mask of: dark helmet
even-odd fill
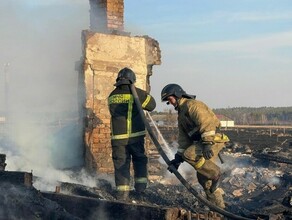
[[[169,84],[167,85],[162,89],[161,94],[161,100],[163,101],[167,101],[167,98],[170,96],[174,96],[178,98],[180,98],[187,95],[185,91],[181,88],[182,87],[176,84]]]
[[[134,72],[130,69],[126,67],[120,70],[116,79],[116,83],[113,85],[117,86],[125,84],[134,84],[136,81],[136,77]]]

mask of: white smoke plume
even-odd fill
[[[83,131],[78,116],[78,74],[77,67],[82,55],[82,43],[81,36],[82,30],[89,29],[89,1],[79,0],[2,0],[0,7],[0,92],[0,117],[6,116],[6,124],[0,123],[0,153],[6,154],[6,170],[32,172],[34,176],[43,177],[43,182],[33,183],[44,190],[46,184],[50,184],[50,191],[56,181],[78,181],[71,178],[75,175],[72,171],[63,170],[83,166],[83,149],[82,145]],[[91,186],[95,184],[94,179],[86,176],[85,172],[81,171],[79,181]]]

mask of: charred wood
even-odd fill
[[[163,208],[152,206],[146,206],[134,204],[122,203],[124,202],[105,201],[97,199],[78,196],[73,196],[65,195],[50,193],[42,193],[42,195],[48,199],[52,200],[64,207],[66,211],[82,219],[97,219],[120,220],[128,220],[137,219],[141,220],[158,219],[173,220],[180,219],[180,211],[176,208]]]
[[[6,159],[6,155],[4,154],[0,154],[0,171],[4,171],[6,166],[6,162],[5,164]]]
[[[292,164],[292,159],[287,158],[276,155],[255,152],[255,153],[251,154],[255,157],[259,159],[267,160],[271,161],[275,161],[281,163],[283,163]]]
[[[29,187],[33,186],[32,185],[32,173],[23,172],[11,171],[0,171],[0,182],[3,183],[8,183],[18,185],[23,185]]]

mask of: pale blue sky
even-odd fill
[[[162,52],[162,65],[154,67],[154,73],[151,79],[153,95],[159,99],[161,88],[168,83],[178,83],[189,93],[197,95],[197,98],[203,100],[213,108],[228,107],[292,106],[291,88],[292,76],[292,2],[288,0],[206,0],[189,0],[179,1],[175,0],[163,1],[146,0],[144,1],[125,1],[125,8],[126,28],[130,31],[149,35],[159,41]],[[158,101],[160,109],[165,109]]]
[[[179,0],[125,0],[125,31],[130,31],[134,35],[148,35],[159,42],[162,53],[162,65],[153,67],[153,75],[150,79],[152,88],[151,92],[156,99],[158,105],[157,110],[164,110],[167,106],[160,102],[160,91],[167,83],[178,83],[189,93],[197,95],[198,99],[203,100],[213,108],[228,107],[292,106],[291,90],[292,74],[292,0]],[[9,61],[10,88],[11,96],[15,107],[52,108],[50,107],[71,108],[76,97],[77,76],[74,72],[75,61],[79,61],[81,54],[81,30],[88,29],[89,25],[89,0],[1,0],[0,11],[0,53],[1,73],[3,73],[3,65]],[[3,107],[3,92],[1,99]]]

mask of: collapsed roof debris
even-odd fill
[[[8,219],[12,213],[15,218],[24,216],[34,219],[40,218],[45,219],[59,219],[85,219],[90,219],[98,214],[94,213],[99,206],[98,216],[104,215],[108,219],[131,219],[138,214],[140,219],[161,219],[225,219],[217,213],[210,212],[209,208],[198,201],[174,176],[168,172],[165,164],[160,162],[159,154],[153,147],[149,152],[149,186],[143,196],[137,196],[133,191],[130,195],[130,200],[124,204],[114,199],[114,184],[110,181],[114,179],[111,173],[105,178],[96,178],[96,186],[92,187],[66,182],[61,182],[56,185],[56,192],[40,192],[32,186],[26,184],[30,178],[26,179],[29,175],[15,172],[1,171],[9,180],[9,173],[14,175],[14,181],[4,181],[0,179],[2,189],[5,189],[1,195],[0,217]],[[266,145],[262,148],[255,147],[252,142],[241,144],[238,137],[235,143],[231,143],[222,153],[225,163],[221,165],[223,171],[222,188],[224,189],[227,206],[226,210],[241,216],[256,219],[292,219],[292,165],[288,163],[283,163],[282,159],[291,160],[291,151],[288,140],[282,145]],[[188,182],[197,190],[203,194],[202,190],[197,182],[195,172],[184,163],[181,170]],[[280,157],[281,162],[264,158],[258,158],[256,154]],[[119,217],[113,214],[115,209],[124,210]],[[9,211],[11,207],[18,211],[13,212]],[[16,184],[18,180],[22,184]],[[104,207],[102,213],[100,207]]]

